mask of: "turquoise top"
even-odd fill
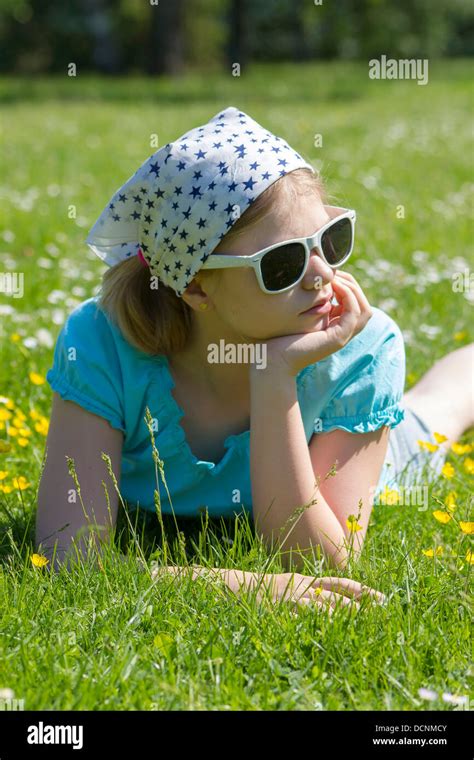
[[[250,430],[225,438],[225,456],[217,463],[201,460],[194,455],[187,442],[180,420],[184,413],[171,394],[174,384],[166,355],[149,355],[132,346],[98,303],[98,295],[84,301],[71,312],[59,334],[55,347],[53,365],[47,372],[46,378],[52,389],[61,396],[108,420],[111,426],[124,432],[120,492],[130,509],[141,508],[154,511],[155,467],[152,456],[150,432],[145,421],[145,407],[149,407],[153,422],[155,445],[164,464],[164,474],[171,497],[172,507],[176,515],[198,516],[200,508],[207,506],[210,517],[231,517],[243,509],[252,515],[250,467]],[[393,428],[405,418],[402,402],[405,379],[405,354],[403,336],[395,321],[380,309],[373,307],[373,315],[363,330],[341,349],[323,360],[306,367],[296,376],[297,394],[308,445],[314,432],[325,432],[338,428],[354,433],[371,432],[386,424]],[[165,486],[159,476],[159,489],[163,513],[172,513]],[[389,482],[389,473],[384,462],[377,493]]]

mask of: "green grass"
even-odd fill
[[[441,478],[429,487],[429,509],[420,512],[416,506],[375,506],[363,554],[343,574],[381,590],[388,596],[388,606],[362,608],[359,612],[304,610],[295,618],[286,603],[261,605],[205,581],[151,580],[148,571],[138,571],[137,555],[161,562],[165,545],[157,520],[139,522],[134,532],[121,510],[116,551],[104,563],[104,572],[85,566],[53,576],[32,566],[35,504],[45,440],[29,416],[30,409],[49,417],[51,394],[49,386],[30,383],[30,371],[44,376],[52,361],[52,342],[70,310],[97,291],[104,265],[83,245],[85,235],[112,194],[153,151],[149,136],[157,132],[160,146],[233,104],[285,138],[323,173],[333,202],[358,210],[356,250],[349,267],[372,303],[392,314],[405,334],[407,358],[407,389],[442,355],[472,340],[472,292],[453,292],[452,274],[468,267],[472,249],[472,137],[468,116],[471,98],[469,61],[433,61],[429,83],[369,80],[364,64],[257,66],[239,77],[190,75],[177,81],[69,79],[28,81],[0,79],[3,155],[0,249],[2,271],[24,272],[24,298],[1,295],[0,395],[11,397],[33,433],[24,447],[0,429],[0,439],[12,441],[11,451],[0,454],[1,487],[12,483],[12,477],[25,476],[29,487],[0,493],[0,689],[10,688],[27,709],[412,710],[457,709],[451,702],[422,700],[419,688],[461,696],[470,694],[469,606],[471,569],[465,558],[471,539],[459,529],[459,520],[470,520],[472,478],[462,464],[466,457],[449,454],[456,471],[453,480]],[[210,521],[208,529],[180,524],[181,541],[170,520],[164,522],[175,560],[184,538],[186,561],[249,570],[263,570],[269,557],[247,524]],[[454,519],[444,526],[431,514],[453,489],[458,495]],[[443,546],[443,554],[429,559],[422,550]],[[323,148],[314,148],[314,134],[323,134]],[[127,562],[115,562],[118,548],[127,554]],[[76,206],[76,219],[67,216],[70,205]],[[462,441],[474,444],[473,430]],[[276,557],[271,571],[282,570]],[[224,527],[234,541],[226,543]]]

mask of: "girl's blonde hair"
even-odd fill
[[[107,269],[103,276],[101,289],[98,298],[98,303],[118,326],[127,341],[143,352],[153,355],[162,354],[169,356],[184,349],[190,339],[194,318],[193,309],[171,288],[160,282],[156,289],[150,288],[150,270],[135,256]],[[321,177],[305,167],[286,174],[272,184],[256,198],[221,240],[215,251],[228,250],[231,244],[240,234],[259,223],[268,213],[289,208],[297,196],[303,194],[318,194],[323,204],[327,204],[327,196]],[[203,280],[220,270],[201,270],[197,273]]]

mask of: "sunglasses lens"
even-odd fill
[[[352,241],[352,226],[350,220],[346,218],[334,223],[328,230],[323,233],[321,243],[322,249],[328,263],[332,266],[337,266],[347,255],[351,249]]]
[[[261,261],[261,269],[263,281],[268,291],[278,291],[290,286],[298,280],[304,268],[306,256],[304,246],[299,243],[294,243],[281,246],[270,251],[264,255]]]

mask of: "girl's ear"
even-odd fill
[[[194,277],[185,290],[182,295],[182,300],[186,302],[191,308],[197,308],[199,303],[207,296],[204,283],[205,277],[202,276],[203,273],[198,272]]]

